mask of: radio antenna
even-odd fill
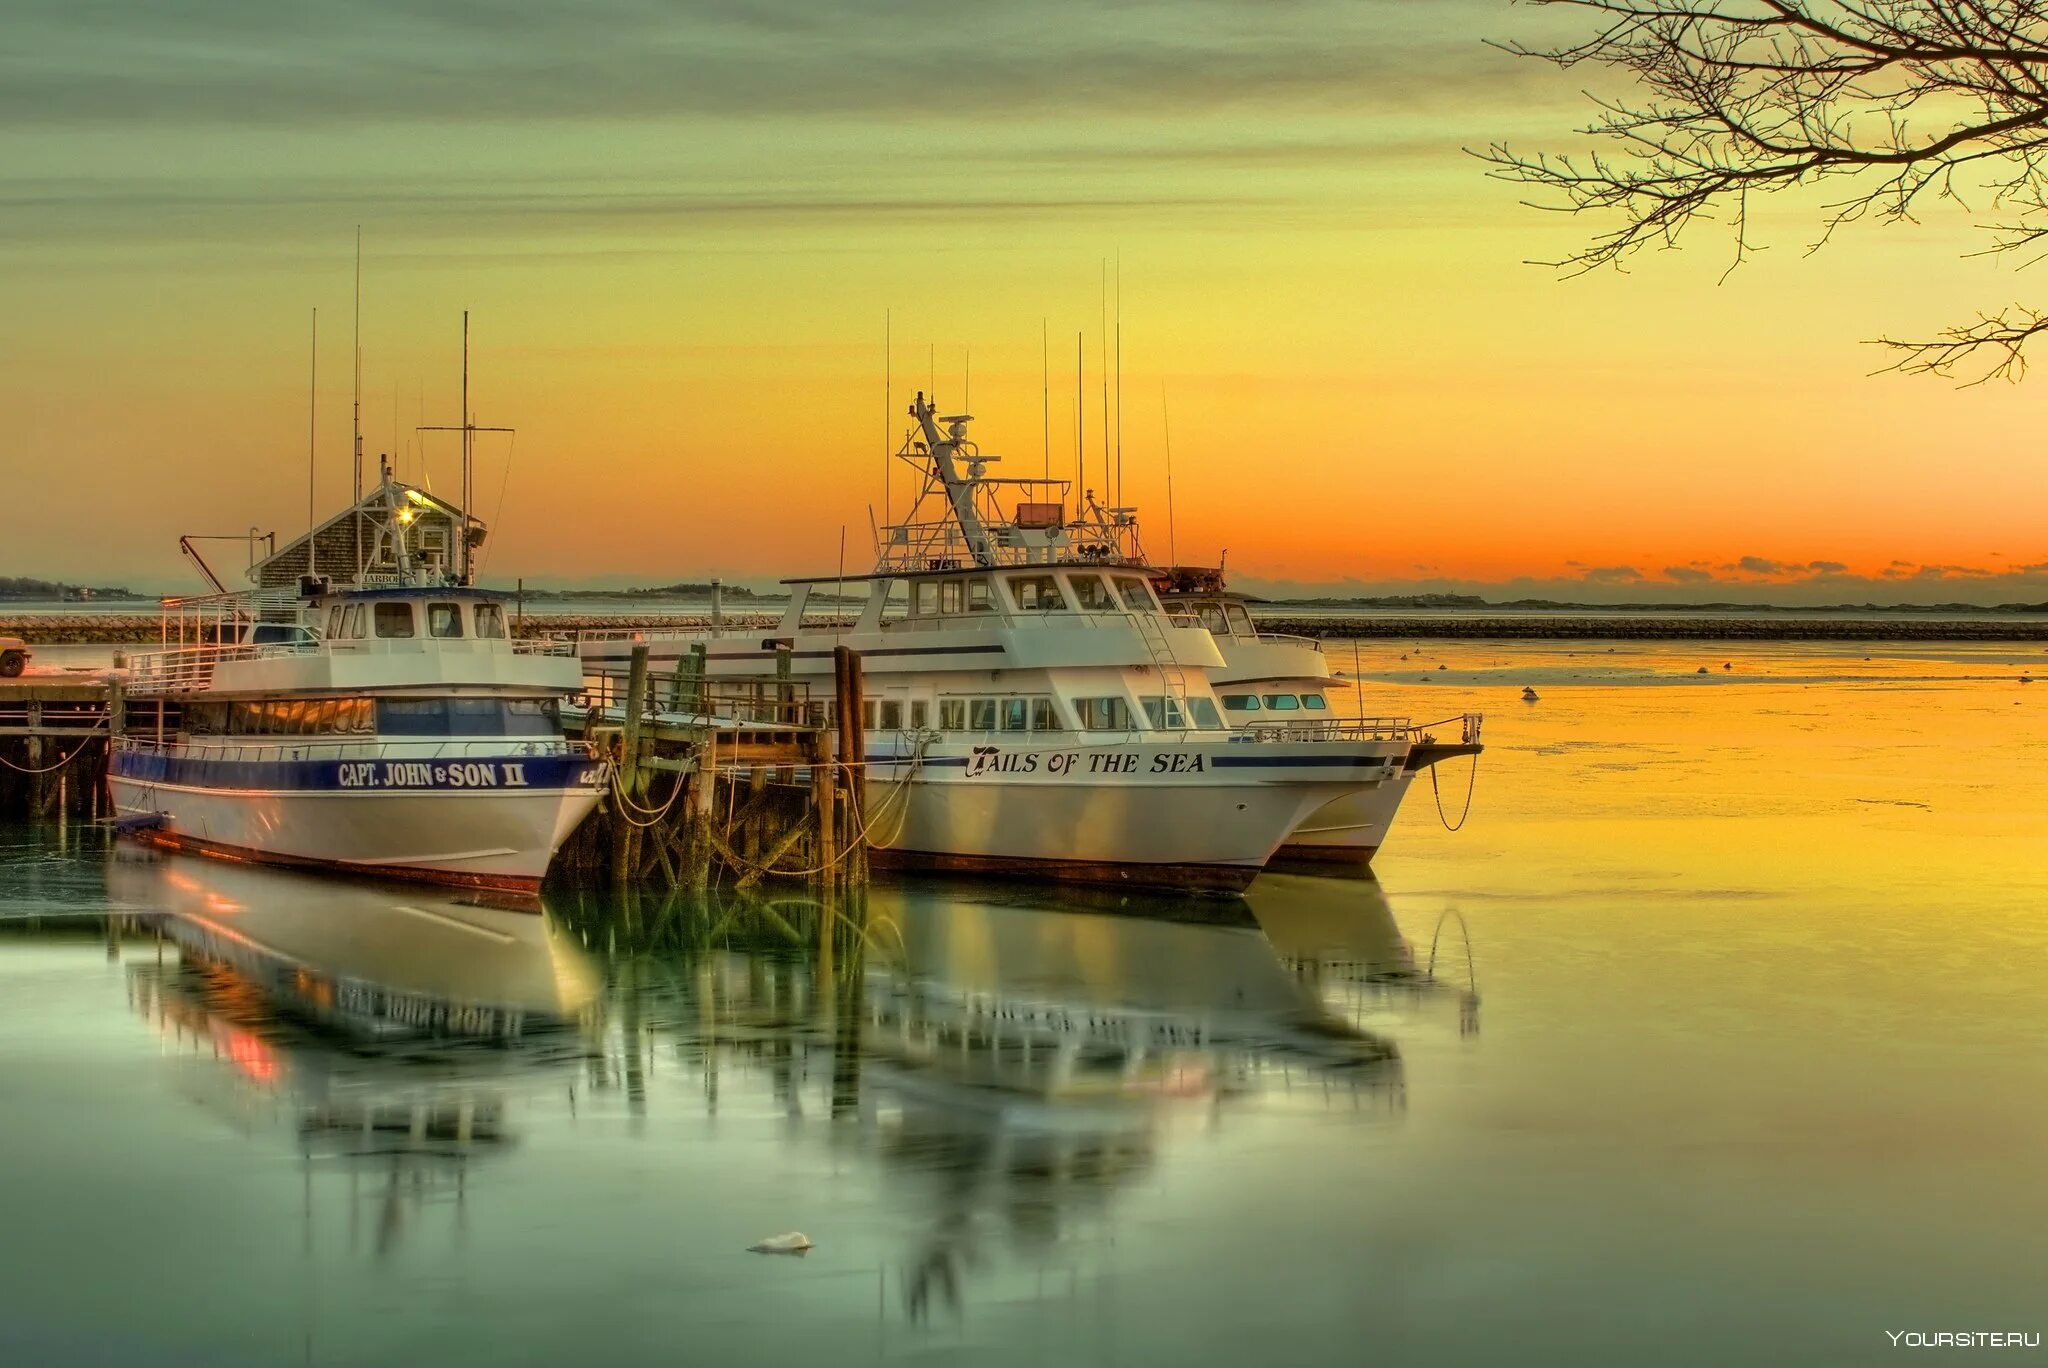
[[[1162,410],[1162,424],[1164,437],[1169,545],[1169,562],[1178,565],[1177,548],[1175,537],[1175,516],[1170,431],[1170,419],[1167,406],[1166,388],[1163,380],[1161,386]]]
[[[1046,480],[1050,479],[1049,354],[1049,319],[1042,317],[1042,384],[1044,451],[1044,473]]]
[[[309,370],[308,457],[308,554],[306,574],[309,578],[316,573],[315,560],[315,533],[317,529],[315,483],[315,461],[317,421],[317,307],[312,310]]]

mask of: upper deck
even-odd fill
[[[581,689],[581,676],[568,643],[515,641],[508,634],[503,596],[471,588],[436,586],[332,591],[301,602],[288,618],[277,606],[237,595],[166,601],[165,638],[181,645],[130,657],[127,688],[135,694],[222,694],[270,696],[304,693],[399,691],[432,688],[478,689],[503,693],[566,694]]]

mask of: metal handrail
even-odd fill
[[[760,676],[743,679],[694,677],[684,670],[647,674],[647,694],[642,715],[645,720],[680,717],[730,721],[796,729],[810,727],[811,692],[807,681]],[[616,710],[623,714],[630,676],[629,669],[586,669],[586,688],[580,700],[593,714]]]
[[[289,737],[250,738],[221,744],[169,737],[160,740],[130,733],[114,738],[119,749],[181,752],[195,757],[238,761],[291,759],[304,760],[363,758],[366,747],[378,747],[377,757],[407,760],[507,755],[527,756],[596,754],[588,742],[563,738],[478,738],[430,740],[391,736],[364,735],[352,740],[312,740]],[[287,750],[299,753],[287,756],[280,753]]]

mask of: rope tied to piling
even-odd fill
[[[19,773],[32,776],[53,773],[71,763],[85,748],[92,735],[107,724],[104,716],[99,722],[95,723],[86,736],[82,737],[72,751],[51,765],[39,767],[31,767],[16,764],[4,756],[0,756],[0,764]]]
[[[909,785],[921,768],[925,750],[931,739],[928,733],[919,736],[908,773],[894,782],[894,789],[871,811],[860,805],[862,819],[851,840],[844,844],[832,859],[814,866],[794,869],[760,864],[743,856],[732,847],[726,833],[714,826],[709,828],[709,834],[717,852],[729,867],[745,873],[783,877],[806,877],[827,872],[843,862],[864,846],[873,847],[872,831],[892,803],[898,805],[899,817],[895,833],[888,838],[891,842],[901,836],[903,822],[907,820]],[[824,760],[817,767],[851,771],[865,768],[867,763]]]

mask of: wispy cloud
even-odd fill
[[[0,69],[0,120],[13,127],[153,120],[258,125],[446,119],[465,121],[710,116],[832,115],[956,123],[988,122],[1028,114],[1083,121],[1110,112],[1208,110],[1235,105],[1374,108],[1455,107],[1475,90],[1534,77],[1535,68],[1482,47],[1476,33],[1388,0],[1300,0],[1252,5],[1233,0],[1149,0],[1109,6],[1075,0],[983,4],[896,0],[850,5],[824,0],[678,6],[647,0],[600,0],[572,5],[525,0],[369,0],[344,6],[209,0],[139,7],[102,0],[56,0],[14,12]],[[1490,9],[1464,0],[1456,6],[1477,15]]]

